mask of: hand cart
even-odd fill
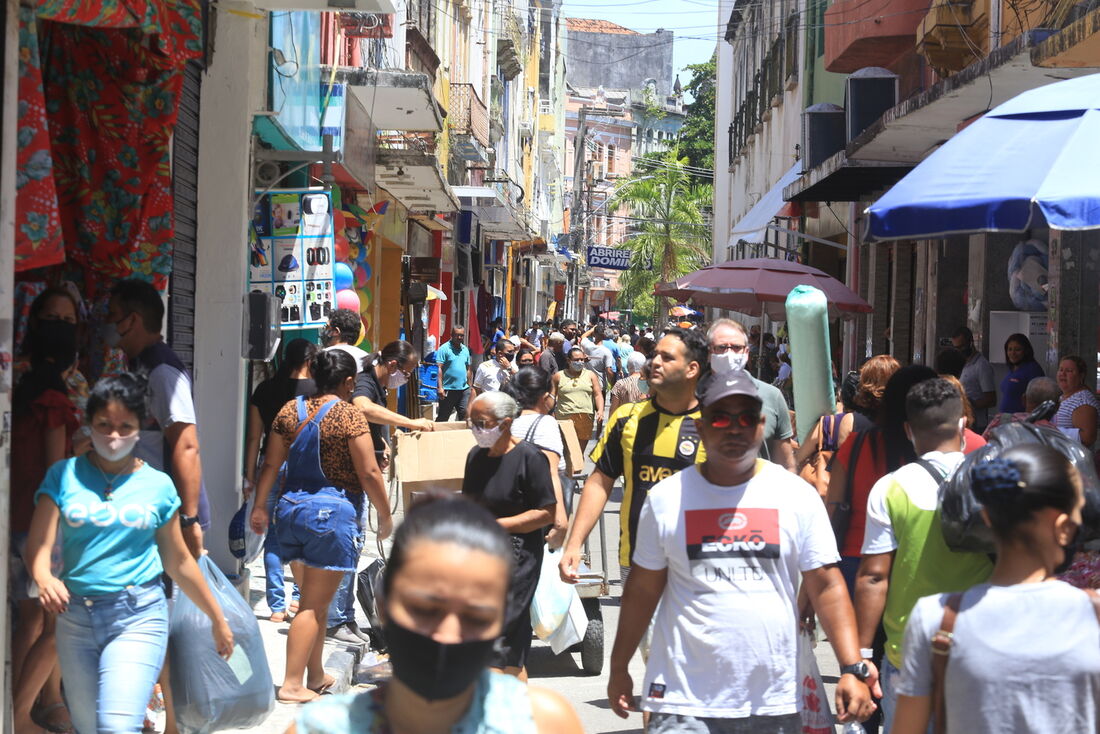
[[[587,673],[595,675],[602,673],[604,662],[605,631],[600,602],[600,597],[609,597],[609,580],[605,523],[602,511],[598,523],[600,565],[598,571],[593,569],[590,539],[586,538],[584,545],[584,552],[578,572],[580,579],[575,586],[589,620],[583,640],[570,651],[580,651],[582,669]],[[572,498],[579,495],[585,476],[579,472],[570,478],[572,489],[567,504],[573,505]]]

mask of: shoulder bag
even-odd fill
[[[841,502],[833,503],[830,520],[838,548],[843,548],[850,524],[852,511],[853,486],[861,450],[866,439],[868,432],[860,431],[855,433],[854,443],[846,471],[846,480],[845,494]]]

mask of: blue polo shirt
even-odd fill
[[[464,343],[457,352],[453,348],[452,343],[448,341],[436,350],[436,359],[438,366],[442,373],[442,386],[444,390],[463,390],[468,389],[467,375],[471,364],[471,356],[468,348]]]

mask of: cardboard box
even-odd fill
[[[583,473],[585,461],[585,456],[574,426],[570,420],[557,420],[565,440],[564,444],[566,467],[566,471],[569,476],[576,476]]]
[[[406,510],[413,494],[431,490],[460,491],[468,453],[476,444],[472,432],[461,423],[454,424],[462,430],[438,427],[451,425],[436,423],[437,429],[431,432],[403,432],[398,436],[396,463],[396,477],[401,482],[402,507]]]

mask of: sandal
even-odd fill
[[[40,726],[55,734],[68,734],[75,731],[71,719],[68,715],[66,704],[62,702],[57,702],[46,706],[39,707],[31,711],[31,717],[34,722]],[[67,721],[58,721],[51,719],[52,715],[61,710],[65,711]]]

